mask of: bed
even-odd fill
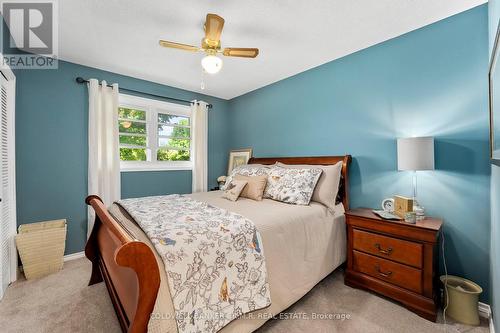
[[[249,164],[273,164],[277,162],[288,164],[330,165],[342,161],[342,175],[339,193],[339,202],[333,211],[314,201],[308,206],[297,206],[266,199],[259,202],[243,198],[234,203],[222,198],[219,192],[194,193],[189,197],[242,215],[253,221],[261,234],[266,260],[272,303],[269,307],[252,312],[248,315],[234,320],[219,332],[252,332],[274,316],[284,310],[302,297],[320,281],[344,262],[346,257],[346,243],[344,210],[349,208],[348,181],[348,168],[351,156],[312,157],[254,158],[250,159]],[[86,256],[92,263],[92,272],[89,285],[104,281],[107,287],[122,329],[129,332],[178,332],[173,314],[173,307],[167,283],[164,264],[147,236],[124,209],[115,204],[107,209],[98,196],[88,196],[85,202],[96,211],[96,221],[85,250]]]

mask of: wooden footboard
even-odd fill
[[[91,195],[86,198],[86,204],[92,206],[96,214],[94,226],[85,248],[85,255],[92,263],[92,271],[89,286],[104,280],[107,287],[123,332],[146,332],[150,316],[154,307],[160,283],[159,268],[152,250],[144,243],[133,238],[108,212],[99,196]]]

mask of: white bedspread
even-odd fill
[[[344,211],[342,204],[337,206],[333,214],[323,205],[313,202],[308,206],[297,206],[266,199],[260,202],[242,198],[235,202],[221,198],[221,192],[193,193],[190,197],[242,215],[253,221],[261,235],[266,257],[266,263],[271,294],[272,304],[267,308],[253,312],[228,324],[219,332],[252,332],[273,316],[284,310],[298,300],[327,275],[346,260],[346,237]],[[157,256],[162,281],[153,313],[147,331],[156,333],[177,332],[177,327],[173,315],[174,311],[165,274],[163,261]],[[145,242],[155,249],[144,232],[133,222],[123,214],[117,206],[113,205],[109,211],[138,239]]]

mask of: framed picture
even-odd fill
[[[490,127],[490,156],[491,162],[497,165],[500,165],[500,68],[497,64],[499,58],[500,48],[500,25],[498,25],[494,46],[492,52],[488,77],[489,81],[489,105]]]
[[[249,149],[245,149],[231,150],[229,154],[228,171],[227,175],[230,175],[231,171],[235,168],[241,165],[247,164],[249,159],[252,157],[252,148],[247,148]]]

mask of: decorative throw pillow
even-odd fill
[[[247,176],[236,174],[233,179],[247,181],[247,185],[243,189],[243,190],[239,196],[255,200],[260,201],[262,200],[267,181],[267,175],[259,176]]]
[[[277,161],[276,166],[292,169],[319,168],[323,170],[312,196],[311,200],[322,204],[331,210],[334,209],[337,201],[336,199],[339,189],[341,176],[342,162],[339,162],[333,165],[291,165],[278,162]]]
[[[221,190],[225,190],[226,186],[231,182],[234,176],[234,175],[238,174],[246,176],[257,176],[267,175],[269,171],[270,167],[265,165],[259,164],[245,164],[247,165],[242,165],[237,167],[233,169],[231,173],[227,178],[225,183],[223,187],[221,187]]]
[[[240,195],[243,189],[247,184],[247,181],[241,180],[232,180],[226,187],[226,188],[223,193],[222,197],[228,199],[232,201],[236,201]]]
[[[268,182],[264,193],[264,197],[283,202],[300,205],[308,205],[311,199],[314,190],[323,170],[316,168],[292,169],[283,168],[278,166],[273,166],[270,170],[268,177]]]

